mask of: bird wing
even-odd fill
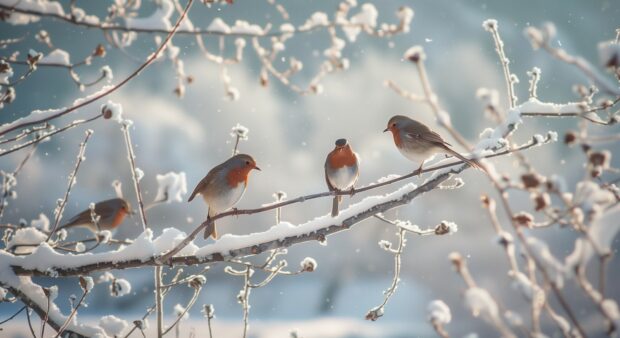
[[[429,128],[425,125],[418,123],[414,129],[416,131],[410,131],[406,132],[405,136],[409,138],[421,141],[425,141],[443,147],[451,147],[451,145],[447,142],[437,133]]]
[[[330,182],[328,178],[328,174],[327,169],[328,171],[328,166],[329,156],[328,156],[325,163],[324,167],[325,173],[325,177],[326,183],[328,187],[329,191],[334,191],[335,189]]]
[[[61,228],[79,225],[92,224],[91,209],[86,209],[76,215],[72,218],[66,223],[59,228]],[[110,216],[114,217],[116,212],[112,202],[114,200],[107,200],[95,204],[95,213],[102,218],[102,220]]]
[[[187,202],[191,202],[197,194],[202,192],[206,187],[210,185],[217,175],[222,169],[224,164],[220,164],[212,169],[197,185],[194,189]]]

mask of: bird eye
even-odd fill
[[[251,164],[250,161],[246,161],[246,165],[250,165]]]
[[[393,122],[392,127],[396,127],[396,123],[394,123]]]

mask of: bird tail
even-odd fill
[[[337,217],[339,214],[339,204],[342,198],[342,196],[338,195],[339,196],[334,196],[332,206],[332,211],[331,213],[332,217]]]
[[[449,152],[449,154],[456,157],[464,162],[468,164],[475,169],[484,170],[482,166],[477,160],[473,159],[469,159],[463,156],[457,152],[451,149],[447,148],[446,148]]]
[[[209,214],[207,217],[207,222],[209,223],[205,229],[204,234],[204,239],[207,239],[210,235],[215,241],[217,238],[217,234],[216,223],[215,221],[211,221],[211,217],[212,217],[210,210],[209,209]]]

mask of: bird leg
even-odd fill
[[[351,187],[350,191],[349,191],[351,198],[356,192],[356,191],[354,187]]]
[[[416,171],[417,171],[417,176],[420,177],[421,177],[423,165],[425,161],[426,160],[423,160],[419,167]]]

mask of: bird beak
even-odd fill
[[[260,171],[262,171],[259,167],[255,165],[253,169]]]
[[[131,217],[137,214],[137,211],[133,209],[128,211],[128,215]]]
[[[389,127],[383,130],[384,133],[390,130]]]

